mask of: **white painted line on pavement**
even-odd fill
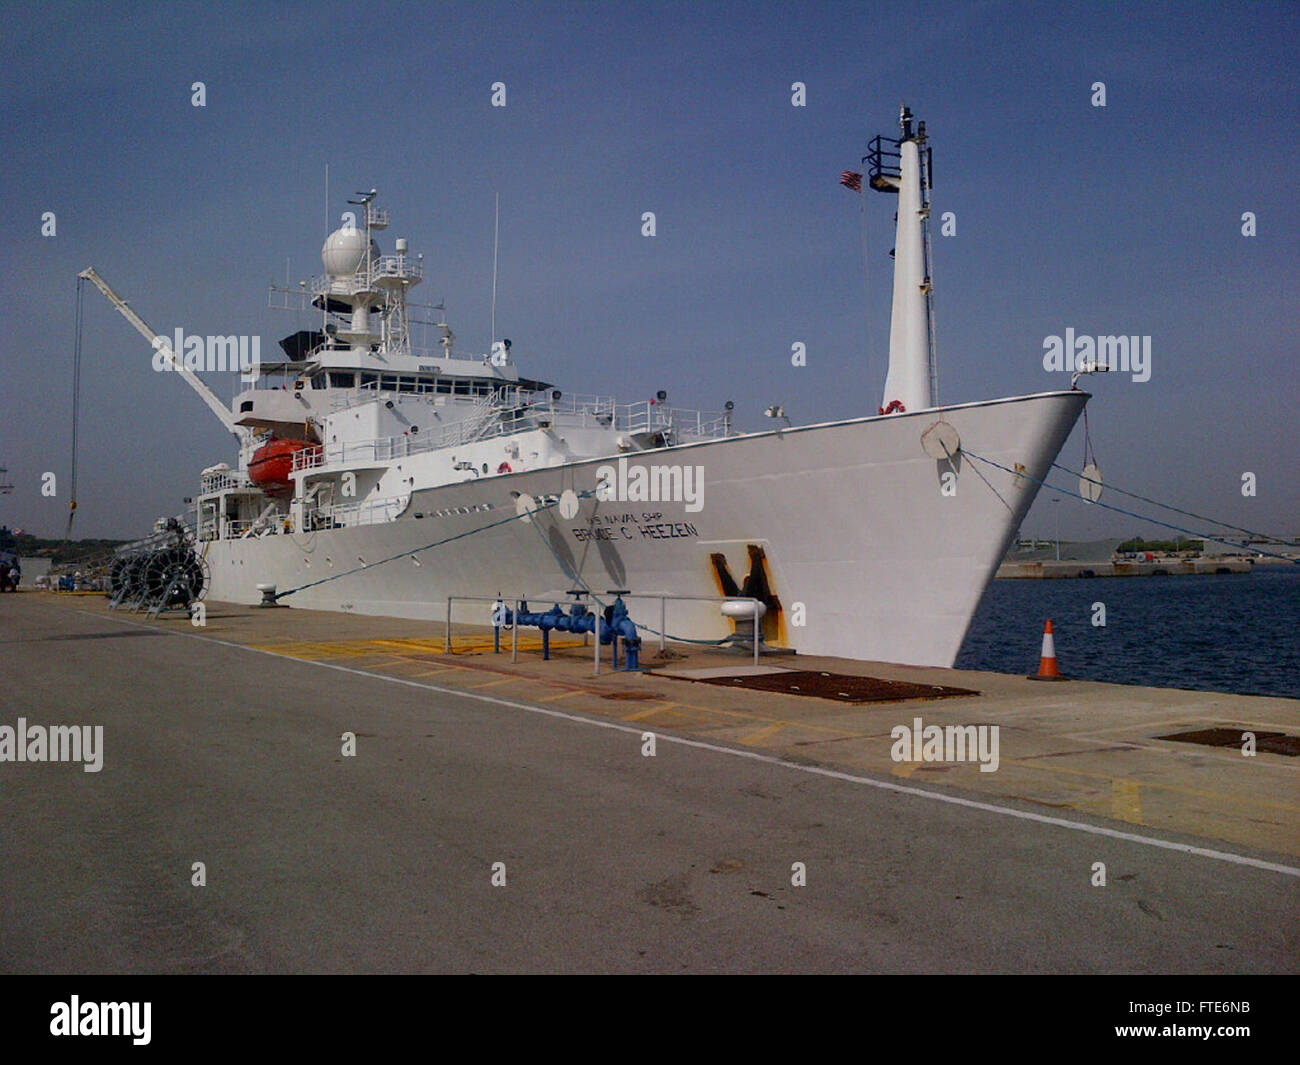
[[[849,773],[824,767],[793,762],[774,756],[656,732],[659,741],[764,763],[796,771],[989,813],[1264,870],[1300,878],[1300,869],[1245,856],[1030,812]],[[309,660],[193,633],[176,632],[112,616],[78,611],[98,618],[107,617],[120,623],[199,640],[238,650],[267,655],[305,664],[420,689],[640,736],[643,728],[477,693],[471,690],[453,689],[326,662]]]

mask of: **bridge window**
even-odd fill
[[[457,380],[454,384],[454,395],[465,396],[471,394],[471,382],[467,380]]]
[[[452,394],[452,380],[444,378],[439,378],[436,383],[436,390],[438,394]]]
[[[342,388],[349,389],[355,386],[355,374],[351,372],[329,371],[329,383],[332,388]]]

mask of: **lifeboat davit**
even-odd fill
[[[284,495],[291,491],[293,486],[291,475],[293,467],[293,456],[300,451],[320,452],[320,445],[302,440],[273,439],[254,452],[248,467],[249,480],[269,496]]]

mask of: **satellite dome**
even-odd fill
[[[327,274],[336,277],[351,277],[364,262],[366,251],[366,236],[364,230],[344,227],[333,232],[327,238],[322,248],[322,263]],[[378,256],[378,247],[371,241],[372,256]]]

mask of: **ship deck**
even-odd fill
[[[26,592],[0,597],[7,654],[5,724],[104,724],[104,770],[93,775],[68,765],[0,764],[4,825],[0,894],[6,901],[0,971],[575,971],[1180,972],[1294,971],[1300,955],[1292,918],[1300,901],[1300,761],[1284,739],[1256,753],[1165,738],[1214,728],[1300,736],[1300,701],[1074,681],[1046,685],[1015,676],[794,656],[764,657],[763,667],[965,689],[977,694],[863,703],[707,683],[700,671],[744,678],[751,666],[746,655],[673,644],[665,657],[648,641],[639,673],[593,672],[592,648],[565,636],[542,662],[538,634],[521,628],[518,662],[493,652],[490,631],[457,626],[450,655],[438,623],[207,603],[206,626],[109,610],[103,597]],[[976,762],[894,761],[892,728],[998,725],[999,768],[983,773]],[[209,886],[190,887],[191,862],[205,861]],[[341,756],[341,733],[356,733],[357,756]],[[505,863],[506,886],[492,887],[493,862]]]

